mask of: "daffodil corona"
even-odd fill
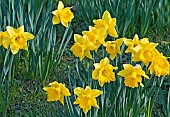
[[[124,70],[122,70],[117,74],[119,75],[123,77],[124,77],[125,80],[124,81],[125,85],[131,87],[131,88],[138,87],[138,83],[140,83],[140,84],[143,88],[144,86],[142,82],[142,78],[141,76],[142,76],[146,78],[149,78],[142,69],[140,65],[138,63],[134,68],[132,65],[128,64],[123,64]]]
[[[62,25],[66,27],[68,27],[68,22],[71,22],[74,17],[74,16],[70,9],[72,8],[70,7],[68,7],[64,8],[64,3],[63,5],[62,1],[59,1],[58,5],[58,9],[52,12],[53,16],[54,15],[52,19],[53,24],[59,24],[61,22]]]
[[[84,89],[80,87],[78,87],[74,89],[74,93],[78,96],[74,103],[75,104],[79,104],[80,108],[82,108],[84,113],[86,114],[91,108],[92,106],[98,108],[99,108],[98,104],[97,103],[96,97],[97,97],[103,93],[102,91],[95,89],[91,89],[90,86],[86,86],[86,88]]]
[[[109,60],[107,57],[103,59],[99,62],[101,63],[96,63],[94,64],[95,68],[95,69],[92,73],[92,77],[94,80],[98,80],[99,81],[99,85],[102,87],[104,84],[105,83],[110,83],[110,81],[114,81],[116,80],[115,75],[113,71],[114,70],[118,69],[116,68],[118,67],[113,67],[110,63],[109,65]]]
[[[70,92],[69,91],[65,86],[64,84],[60,83],[59,83],[56,81],[53,82],[48,85],[51,87],[46,87],[42,88],[47,92],[47,101],[58,101],[59,100],[64,106],[64,96],[71,96]]]

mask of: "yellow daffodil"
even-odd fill
[[[91,108],[92,106],[98,108],[100,107],[97,105],[97,102],[96,97],[97,97],[103,93],[102,91],[95,89],[91,89],[90,86],[86,86],[86,88],[84,89],[80,87],[78,87],[74,89],[74,93],[78,96],[74,103],[75,104],[79,104],[80,108],[82,108],[84,113],[86,114]]]
[[[110,54],[110,58],[113,60],[116,56],[117,54],[121,54],[120,47],[121,46],[123,42],[123,38],[119,38],[121,39],[116,39],[116,41],[108,41],[104,44],[102,44],[106,47],[106,51]]]
[[[113,37],[118,37],[118,35],[115,28],[116,24],[116,18],[111,18],[111,17],[110,13],[106,10],[103,15],[102,18],[103,19],[93,20],[93,21],[95,25],[93,25],[97,28],[99,28],[106,27],[107,29],[105,36],[105,38],[108,34]]]
[[[142,61],[147,67],[149,63],[150,62],[154,59],[152,58],[158,54],[160,53],[158,51],[155,47],[159,44],[154,43],[150,42],[152,43],[141,43],[137,46],[134,48],[132,49],[135,51],[132,55],[132,61],[136,61],[134,62],[138,61]]]
[[[71,48],[72,51],[75,56],[80,58],[81,61],[85,56],[91,59],[92,59],[92,54],[91,56],[90,50],[92,50],[96,49],[96,46],[89,40],[87,36],[83,36],[76,34],[75,33],[74,38],[75,42],[73,46]]]
[[[70,92],[69,91],[65,86],[64,84],[60,83],[59,83],[56,81],[53,82],[48,85],[51,87],[46,87],[42,88],[47,92],[47,101],[58,101],[59,100],[64,106],[64,96],[71,96]]]
[[[92,73],[92,77],[94,80],[98,80],[99,81],[99,85],[102,87],[104,84],[105,83],[110,83],[110,81],[114,81],[116,80],[115,75],[113,71],[114,70],[118,69],[116,68],[118,67],[113,67],[110,63],[109,65],[109,60],[107,57],[103,59],[99,62],[101,63],[96,63],[94,64],[95,68],[95,69]]]
[[[137,87],[138,87],[138,84],[139,82],[142,87],[144,86],[142,83],[142,79],[141,75],[142,76],[146,78],[149,78],[142,69],[140,65],[136,65],[134,68],[132,65],[128,64],[123,64],[124,70],[122,70],[117,74],[119,75],[123,77],[124,77],[125,81],[124,79],[125,86],[128,86],[132,88]]]
[[[140,40],[139,39],[138,35],[136,33],[135,36],[134,35],[133,40],[131,39],[124,39],[124,42],[127,47],[128,45],[128,47],[125,52],[125,53],[132,52],[130,53],[134,53],[134,50],[133,49],[141,43],[149,43],[148,38],[144,38]]]
[[[158,55],[154,57],[153,58],[153,59],[150,66],[149,67],[150,72],[151,74],[155,73],[155,75],[160,77],[161,75],[164,76],[169,75],[170,69],[170,65],[166,57],[160,54],[161,55]]]
[[[5,49],[9,49],[8,48],[11,43],[11,38],[10,40],[9,35],[7,31],[3,32],[0,32],[0,46],[3,45]]]
[[[72,8],[70,7],[68,7],[64,8],[64,3],[63,5],[62,1],[59,1],[58,5],[58,9],[52,12],[53,16],[54,15],[52,19],[52,23],[55,24],[59,24],[61,22],[62,25],[66,27],[68,27],[68,22],[71,22],[74,17],[74,16],[70,9]]]
[[[24,27],[22,24],[22,26],[16,29],[10,26],[5,27],[7,28],[7,32],[9,33],[11,43],[10,46],[11,52],[14,54],[18,53],[19,49],[29,50],[28,49],[27,41],[33,39],[34,37],[35,36],[30,33],[26,32],[24,32]]]
[[[95,45],[96,45],[96,50],[95,48],[96,52],[102,43],[103,44],[105,41],[104,42],[105,38],[106,37],[104,37],[106,32],[106,28],[104,27],[98,29],[94,27],[90,26],[89,27],[89,31],[83,31],[82,34],[87,36],[91,42]]]

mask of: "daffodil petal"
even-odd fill
[[[63,5],[62,1],[59,1],[58,6],[58,10],[60,10],[64,8],[64,3]]]

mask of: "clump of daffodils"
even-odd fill
[[[90,51],[91,50],[95,50],[97,53],[98,48],[102,45],[104,45],[106,46],[106,50],[110,55],[112,59],[114,58],[117,53],[120,54],[120,47],[122,44],[123,40],[121,39],[120,39],[116,41],[109,42],[105,42],[105,40],[108,34],[113,37],[118,37],[115,27],[116,25],[116,18],[112,18],[109,12],[106,10],[103,14],[102,19],[93,20],[94,24],[95,23],[94,27],[90,26],[89,27],[89,31],[84,31],[82,32],[83,36],[81,37],[85,37],[84,40],[88,40],[89,42],[87,43],[91,43],[93,44],[93,48],[91,47],[87,47],[90,45],[88,44],[80,44],[78,45],[77,42],[77,35],[76,33],[74,37],[75,43],[71,48],[72,51],[75,56],[80,58],[81,61],[85,56],[91,59],[93,59],[90,53]],[[89,48],[88,53],[88,54],[82,50],[87,50],[81,48]],[[77,51],[80,50],[79,52]],[[77,44],[78,46],[76,46]]]
[[[149,68],[151,74],[153,74],[153,73],[157,76],[164,76],[169,75],[170,71],[170,65],[166,57],[157,50],[156,47],[158,45],[157,43],[149,42],[149,40],[148,38],[144,38],[139,40],[138,35],[135,35],[133,39],[124,39],[124,42],[128,47],[125,52],[129,52],[132,53],[132,61],[136,62],[140,61],[144,63],[146,66],[150,65]]]
[[[16,29],[10,26],[8,26],[6,27],[7,31],[3,32],[0,32],[0,46],[3,45],[5,49],[8,49],[9,46],[12,53],[13,54],[17,54],[20,49],[27,50],[28,52],[28,48],[27,41],[33,39],[34,37],[34,35],[28,32],[24,32],[24,25],[22,25],[22,26]]]
[[[106,51],[109,55],[109,57],[106,57],[98,63],[94,63],[95,68],[92,72],[92,79],[97,80],[102,88],[106,83],[108,83],[116,81],[116,76],[118,75],[124,78],[124,82],[125,86],[132,88],[136,88],[140,86],[144,88],[144,78],[149,80],[149,75],[145,73],[140,64],[137,64],[134,66],[130,64],[123,64],[123,70],[115,71],[118,70],[118,66],[113,66],[109,60],[114,60],[117,58],[116,56],[121,54],[121,47],[123,43],[127,46],[125,53],[131,53],[133,63],[137,62],[141,62],[147,67],[150,72],[150,74],[154,74],[159,77],[169,75],[170,69],[170,65],[166,57],[156,49],[157,43],[149,42],[148,38],[139,39],[137,33],[132,39],[122,38],[118,38],[118,35],[116,31],[116,18],[112,18],[109,12],[106,10],[103,14],[102,19],[97,19],[93,20],[95,26],[89,26],[89,31],[82,31],[82,35],[74,34],[74,40],[75,42],[71,48],[71,50],[75,56],[82,60],[86,57],[90,59],[94,59],[91,54],[91,50],[97,52],[100,47],[104,46]],[[85,114],[90,110],[92,106],[98,108],[99,108],[96,98],[104,92],[97,89],[93,89],[92,90],[90,86],[86,86],[86,88],[78,87],[74,89],[74,94],[78,95],[73,104],[78,104],[80,108],[82,108]],[[59,100],[63,104],[64,104],[63,100],[65,96],[70,96],[69,90],[62,84],[60,83],[61,86],[56,82],[50,83],[50,87],[44,87],[44,90],[47,91],[48,97],[47,101],[55,101]],[[65,26],[69,25],[67,24],[73,17],[71,13],[70,8],[67,8],[67,13],[63,15],[64,5],[59,1],[58,10],[54,11],[53,23],[56,24],[61,23]],[[106,37],[109,35],[117,39],[112,40],[110,41],[106,41]],[[68,19],[63,16],[67,15]],[[3,45],[6,46],[8,45]]]

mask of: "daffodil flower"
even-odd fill
[[[102,91],[95,89],[91,89],[90,86],[86,86],[86,88],[84,89],[80,87],[78,87],[74,89],[74,93],[78,96],[74,103],[75,104],[79,104],[80,108],[82,108],[84,113],[86,114],[91,108],[92,106],[98,108],[99,108],[98,104],[97,103],[96,97],[97,97],[103,93]]]
[[[149,43],[141,43],[136,47],[132,49],[135,51],[132,55],[132,61],[136,62],[138,61],[142,61],[147,67],[148,65],[153,59],[153,57],[158,55],[159,53],[157,49],[155,47],[159,44],[155,43],[152,43],[153,42]]]
[[[6,28],[9,35],[10,40],[11,42],[10,47],[12,54],[14,54],[18,53],[19,49],[29,50],[28,49],[27,41],[33,39],[34,37],[34,35],[30,33],[26,32],[24,32],[24,27],[22,24],[22,26],[16,29],[10,26],[7,26]]]
[[[58,9],[52,12],[53,16],[54,15],[52,19],[52,23],[55,24],[59,24],[61,22],[62,25],[66,27],[68,27],[68,22],[71,22],[74,17],[74,16],[70,9],[72,8],[70,7],[68,7],[64,8],[64,3],[63,5],[62,1],[59,1],[58,5]]]
[[[154,57],[153,58],[153,59],[150,66],[149,67],[150,72],[151,74],[155,73],[156,76],[160,77],[161,75],[164,76],[169,75],[170,69],[170,65],[166,57],[161,54],[158,55]]]
[[[49,87],[46,87],[42,88],[47,92],[47,101],[58,101],[59,100],[64,106],[64,96],[70,96],[71,95],[69,91],[65,86],[64,84],[60,83],[59,83],[56,81],[55,81],[51,83],[50,82]]]
[[[98,80],[99,81],[99,85],[102,87],[105,83],[110,83],[110,81],[114,81],[116,80],[115,75],[113,71],[114,70],[118,69],[116,68],[118,67],[114,67],[110,64],[109,63],[109,59],[106,57],[99,62],[101,63],[95,63],[95,65],[94,63],[95,69],[92,73],[92,77],[94,80]]]
[[[8,48],[11,43],[11,38],[10,40],[9,35],[7,31],[3,32],[0,32],[0,46],[3,45],[5,49],[9,49]]]
[[[116,41],[108,41],[104,44],[102,44],[106,47],[106,51],[110,54],[111,61],[112,60],[116,57],[117,54],[121,54],[120,47],[121,46],[123,42],[123,38],[119,38],[121,39],[116,39]]]
[[[126,53],[130,52],[133,53],[135,52],[134,49],[135,48],[140,44],[147,43],[149,43],[148,38],[144,38],[139,40],[139,38],[137,34],[135,34],[134,38],[133,36],[133,41],[132,39],[128,39],[124,38],[124,40],[123,40],[126,46],[128,46],[128,47],[125,52]]]
[[[74,38],[75,42],[73,46],[71,48],[72,51],[75,56],[80,58],[81,61],[85,56],[91,59],[93,59],[91,54],[90,51],[96,49],[96,46],[89,40],[87,36],[83,36],[76,34],[75,33]]]
[[[149,78],[142,69],[140,65],[136,65],[135,67],[129,64],[123,64],[124,70],[122,70],[117,74],[119,75],[123,77],[124,77],[125,81],[124,79],[125,86],[128,86],[132,88],[137,87],[138,87],[138,83],[140,83],[140,84],[143,88],[144,86],[142,82],[142,76],[148,79]]]
[[[89,31],[83,31],[82,34],[87,36],[91,42],[95,45],[96,45],[96,47],[95,51],[97,52],[98,49],[101,45],[102,44],[106,43],[105,42],[105,37],[104,37],[107,30],[107,29],[108,28],[104,27],[98,29],[94,27],[90,26],[89,27]]]
[[[103,27],[107,28],[107,30],[105,36],[105,38],[108,34],[113,37],[118,37],[118,35],[115,28],[116,24],[116,18],[112,18],[109,12],[106,10],[103,14],[102,19],[93,20],[94,24],[95,24],[94,27],[98,28],[102,28]]]

